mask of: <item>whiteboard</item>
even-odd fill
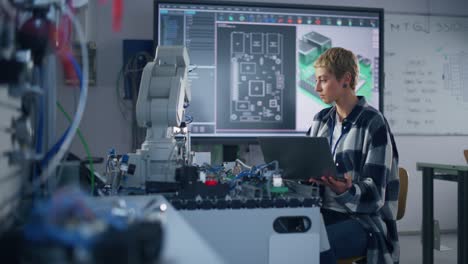
[[[436,135],[468,135],[468,17],[458,17],[385,14],[384,70],[385,74],[384,107],[384,112],[395,134]]]

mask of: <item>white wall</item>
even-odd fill
[[[90,19],[92,27],[89,33],[91,40],[96,41],[97,47],[98,82],[96,87],[91,87],[86,111],[82,122],[81,128],[87,139],[93,155],[103,156],[110,146],[116,147],[119,152],[126,152],[130,150],[131,136],[130,124],[123,120],[118,110],[115,92],[115,85],[118,71],[122,65],[122,39],[151,39],[153,35],[153,0],[126,0],[122,32],[112,33],[111,20],[111,10],[109,4],[102,6],[93,1],[90,10]],[[442,136],[436,137],[396,136],[401,158],[401,165],[407,168],[410,174],[409,187],[409,192],[406,215],[399,223],[400,230],[407,231],[415,231],[420,230],[421,218],[421,173],[416,171],[415,163],[421,161],[447,163],[464,163],[462,150],[468,148],[468,137],[448,137]],[[445,1],[431,0],[391,0],[317,0],[313,1],[299,0],[290,1],[301,4],[335,5],[384,8],[386,12],[421,13],[433,13],[451,15],[468,15],[468,3],[464,0],[449,0]],[[435,186],[435,217],[440,220],[442,229],[456,229],[456,184],[436,181]],[[69,111],[73,108],[73,94],[69,88],[63,88],[59,93],[60,100],[64,103]],[[74,142],[72,150],[84,157],[84,152],[78,143]],[[64,119],[58,118],[59,127],[64,128],[65,124]],[[272,1],[257,1],[284,3],[285,1],[276,0]]]

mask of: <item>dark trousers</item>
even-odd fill
[[[325,209],[321,209],[323,216],[330,245],[330,250],[320,253],[320,264],[336,264],[338,259],[342,259],[359,256],[366,256],[368,237],[369,235],[358,221],[352,218],[347,214]]]

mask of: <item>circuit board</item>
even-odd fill
[[[230,122],[282,122],[284,117],[283,112],[283,92],[285,84],[283,69],[283,42],[284,36],[280,33],[251,33],[235,31],[230,33],[231,41],[231,57],[230,68],[231,72],[230,93]]]

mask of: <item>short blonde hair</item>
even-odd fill
[[[327,50],[315,61],[314,66],[316,68],[322,68],[322,67],[326,69],[336,76],[337,80],[341,80],[347,71],[351,74],[351,78],[350,85],[352,89],[355,89],[358,80],[359,70],[358,62],[356,56],[350,51],[346,49],[338,47],[334,47]]]

